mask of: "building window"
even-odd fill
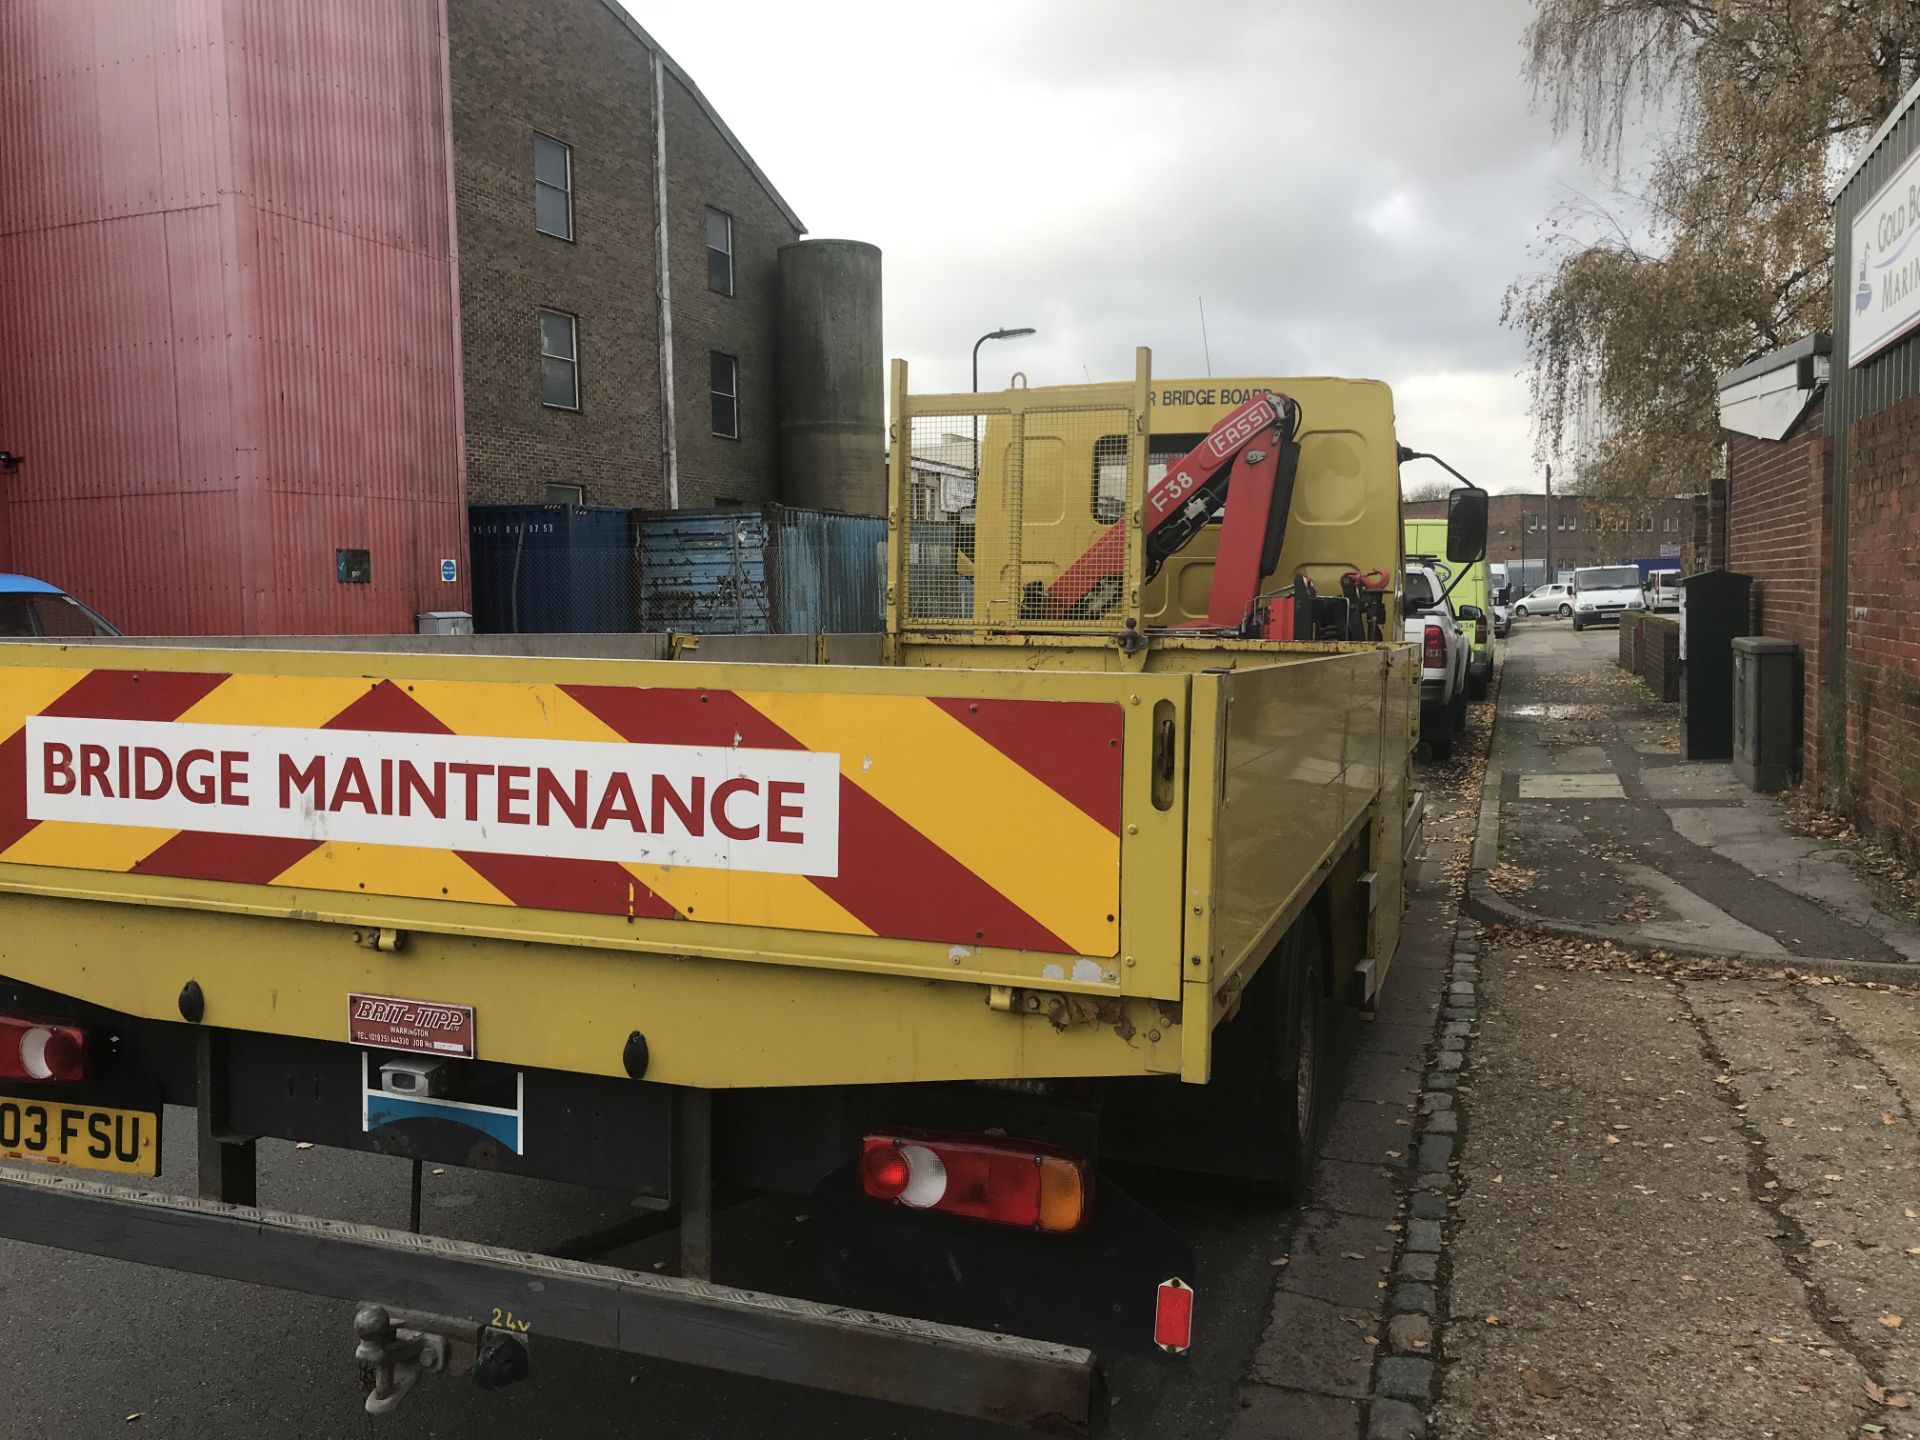
[[[716,437],[739,439],[737,358],[718,352],[710,352],[710,368],[711,430]]]
[[[543,406],[577,412],[581,408],[578,372],[577,319],[563,312],[543,309],[538,313],[541,354],[541,393]]]
[[[570,241],[574,239],[571,152],[569,145],[536,132],[533,139],[534,151],[536,229],[541,233]]]
[[[706,212],[706,234],[708,269],[709,291],[728,296],[734,295],[734,253],[732,216],[709,207]]]
[[[550,483],[545,486],[544,497],[546,503],[578,506],[586,504],[584,486],[580,484],[570,484]]]
[[[1577,513],[1569,513],[1566,518],[1566,528],[1569,532],[1578,530],[1578,518]]]

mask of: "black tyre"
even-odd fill
[[[1434,760],[1443,761],[1450,759],[1453,753],[1455,727],[1451,706],[1422,712],[1423,737]]]
[[[1572,627],[1575,633],[1580,633],[1584,627],[1584,622],[1580,619],[1576,617],[1573,621]]]
[[[1273,1189],[1295,1199],[1302,1194],[1315,1158],[1325,1104],[1323,1081],[1326,1077],[1325,956],[1318,922],[1310,911],[1297,922],[1281,950],[1283,988],[1275,997],[1273,1021],[1276,1027],[1262,1108],[1270,1144],[1275,1148]]]
[[[1468,723],[1469,691],[1471,684],[1470,672],[1468,679],[1457,691],[1451,706],[1451,717],[1455,732],[1464,731]]]
[[[1517,618],[1524,618],[1528,616],[1529,612],[1526,606],[1523,604],[1515,607],[1513,614]]]
[[[1557,613],[1560,618],[1568,618],[1573,614],[1570,604],[1562,603],[1558,609]]]
[[[1490,671],[1485,674],[1470,674],[1468,689],[1469,698],[1474,701],[1481,701],[1486,699],[1490,689]]]

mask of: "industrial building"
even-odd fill
[[[683,70],[615,0],[186,0],[25,0],[0,7],[0,162],[12,202],[0,217],[0,448],[24,459],[0,480],[0,567],[55,580],[131,631],[151,633],[373,633],[412,630],[418,612],[469,609],[467,504],[559,501],[650,508],[775,501],[875,512],[883,502],[877,250],[850,242],[807,242],[800,219]],[[782,368],[783,343],[806,362]]]
[[[1618,564],[1657,557],[1687,571],[1695,568],[1689,555],[1694,537],[1696,503],[1692,497],[1650,497],[1643,500],[1540,493],[1501,493],[1490,496],[1487,561],[1507,565],[1516,585],[1536,584],[1583,566]],[[1446,500],[1406,501],[1403,512],[1407,518],[1445,518]]]

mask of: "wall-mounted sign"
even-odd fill
[[[1847,360],[1851,367],[1896,342],[1920,324],[1920,151],[1916,151],[1860,209],[1851,223],[1853,273],[1848,283],[1851,295]]]

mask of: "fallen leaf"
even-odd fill
[[[296,1142],[295,1150],[303,1151],[311,1150],[314,1146],[314,1142]]]
[[[131,1412],[125,1418],[127,1423],[135,1422],[142,1418],[143,1412]]]
[[[1883,1125],[1890,1126],[1896,1124],[1896,1117],[1891,1113],[1883,1113],[1882,1120]]]
[[[1796,1123],[1793,1117],[1783,1117],[1779,1122],[1781,1126],[1790,1128],[1794,1127]]]
[[[1498,1314],[1490,1313],[1485,1318],[1486,1325],[1497,1325],[1499,1322]]]
[[[1823,1248],[1829,1248],[1837,1246],[1838,1242],[1832,1239],[1826,1238],[1816,1239],[1812,1242],[1812,1248],[1818,1249]]]
[[[1865,1383],[1865,1391],[1869,1398],[1877,1404],[1885,1404],[1887,1396],[1885,1388],[1870,1380]]]
[[[1286,1266],[1289,1262],[1290,1257],[1281,1257],[1271,1260],[1271,1265],[1278,1267]]]
[[[1879,1316],[1879,1325],[1889,1329],[1900,1329],[1903,1323],[1903,1318],[1897,1314],[1890,1313]]]
[[[1531,1367],[1525,1367],[1521,1373],[1522,1379],[1532,1400],[1537,1403],[1562,1398],[1564,1391],[1559,1382],[1552,1377]]]
[[[1352,1251],[1341,1252],[1341,1258],[1356,1260],[1362,1260],[1366,1258],[1363,1252]]]
[[[1907,1395],[1889,1393],[1885,1403],[1892,1408],[1901,1409],[1910,1408],[1912,1401]]]

